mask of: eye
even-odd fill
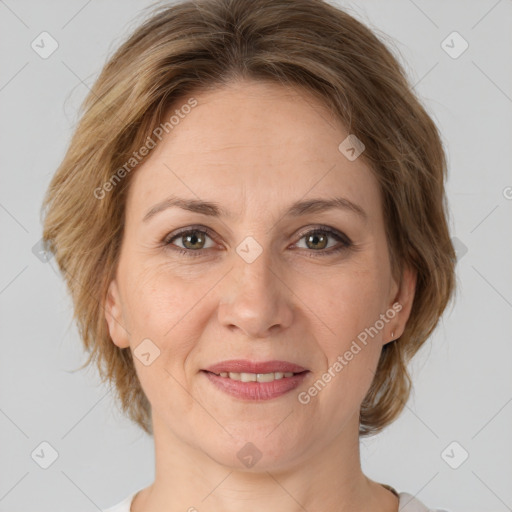
[[[296,243],[294,248],[309,249],[310,256],[314,257],[319,256],[327,256],[351,248],[353,244],[349,238],[342,233],[327,226],[320,226],[308,231],[303,231],[299,236],[301,240],[305,239],[305,247],[300,247]],[[192,226],[175,233],[168,235],[163,241],[163,245],[182,254],[189,256],[201,256],[204,250],[214,247],[213,238],[213,234],[208,228],[201,226],[196,227]],[[329,243],[329,239],[333,240],[338,242],[338,246]],[[208,239],[212,240],[211,245],[206,245]]]
[[[327,256],[350,248],[352,244],[351,240],[345,235],[327,226],[321,226],[300,234],[300,240],[305,240],[305,248],[308,249],[313,249],[308,252],[319,253],[317,254],[312,254],[312,256]],[[329,239],[337,241],[339,245],[333,244],[329,245]],[[304,247],[298,247],[303,249]]]
[[[167,246],[184,254],[192,256],[200,255],[203,249],[211,248],[213,244],[209,246],[205,245],[206,241],[208,238],[212,239],[209,230],[205,228],[188,228],[165,238],[163,242],[165,246]],[[183,245],[176,245],[174,242],[175,240]]]

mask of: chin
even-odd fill
[[[274,471],[284,469],[299,462],[301,452],[304,447],[304,443],[290,437],[287,432],[279,433],[270,429],[264,432],[256,433],[251,429],[239,427],[236,434],[229,430],[233,434],[233,438],[227,434],[221,440],[217,439],[211,447],[204,446],[203,451],[216,462],[233,470],[253,472]]]

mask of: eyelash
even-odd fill
[[[325,249],[317,251],[311,250],[307,251],[312,253],[310,257],[323,257],[339,253],[340,252],[352,248],[353,244],[351,240],[345,235],[327,226],[318,226],[314,228],[300,233],[299,237],[299,241],[303,239],[306,235],[327,234],[335,239],[343,245],[336,248]],[[203,226],[192,226],[171,235],[166,236],[162,243],[165,247],[184,255],[191,257],[195,257],[202,256],[205,249],[195,250],[185,249],[178,247],[171,247],[172,241],[180,237],[198,232],[203,233],[214,239],[213,233],[207,228]]]

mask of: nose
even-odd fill
[[[220,323],[232,330],[238,330],[250,338],[265,338],[289,327],[293,320],[293,305],[290,300],[294,296],[277,265],[272,266],[268,250],[264,250],[256,260],[248,263],[236,254],[234,256],[234,266],[223,285],[221,299],[219,303],[218,316]]]

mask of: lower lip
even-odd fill
[[[228,377],[222,377],[211,372],[202,371],[215,386],[226,393],[237,398],[248,400],[267,400],[279,397],[291,391],[299,386],[309,372],[305,371],[291,377],[287,377],[269,382],[244,382],[231,379]]]

